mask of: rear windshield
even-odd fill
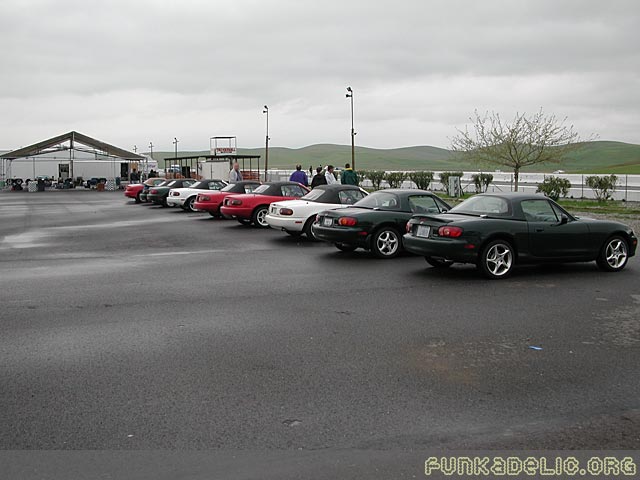
[[[396,194],[380,191],[378,191],[371,194],[355,203],[353,206],[369,208],[378,208],[388,210],[398,210],[400,207],[400,199]]]
[[[322,197],[325,192],[326,194],[326,190],[320,189],[314,189],[302,197],[301,198],[301,199],[309,201],[315,201],[321,197]]]
[[[271,185],[265,184],[261,185],[252,191],[254,192],[252,193],[262,193],[268,190],[270,186]]]
[[[505,216],[510,215],[510,211],[509,202],[503,198],[494,196],[479,195],[470,198],[464,201],[460,204],[451,209],[450,213],[460,213],[476,215]]]

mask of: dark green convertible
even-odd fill
[[[417,214],[407,223],[407,233],[404,237],[404,244],[407,251],[424,256],[428,263],[435,267],[447,267],[456,262],[476,264],[485,276],[492,279],[504,278],[511,274],[516,264],[553,262],[557,263],[595,261],[602,270],[613,272],[622,270],[636,251],[637,239],[630,227],[618,222],[574,217],[553,201],[541,195],[517,193],[495,194],[479,194],[466,200],[446,213],[435,215]]]
[[[349,207],[337,210],[327,210],[318,214],[312,228],[316,239],[333,243],[341,251],[352,251],[359,247],[370,251],[379,258],[392,258],[398,255],[403,249],[402,235],[405,231],[407,221],[416,213],[436,214],[449,210],[450,206],[432,192],[421,190],[397,189],[387,189],[372,193]]]

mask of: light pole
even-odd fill
[[[151,141],[149,145],[150,149],[150,156],[153,161],[153,145]],[[148,174],[148,161],[145,163],[147,164],[145,168],[145,174]],[[166,163],[165,165],[165,175],[166,173]]]
[[[352,159],[351,166],[355,171],[355,136],[356,134],[354,128],[354,105],[353,101],[354,101],[353,97],[354,93],[351,87],[347,87],[347,91],[346,98],[350,98],[351,110],[351,155]]]
[[[179,140],[175,137],[174,136],[174,141],[172,143],[174,144],[175,148],[175,153],[174,157],[177,158],[177,151]]]
[[[267,181],[268,159],[269,137],[269,110],[267,105],[264,105],[263,113],[266,114],[266,125],[265,148],[265,165],[264,169],[265,175],[264,173],[265,182]]]

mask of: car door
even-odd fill
[[[529,238],[529,245],[532,255],[541,258],[581,257],[587,254],[589,232],[587,226],[564,215],[559,210],[554,208],[551,202],[545,199],[530,199],[521,201],[521,208],[527,222]]]

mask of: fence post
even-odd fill
[[[581,199],[585,198],[584,197],[584,176],[582,173],[581,178]]]

